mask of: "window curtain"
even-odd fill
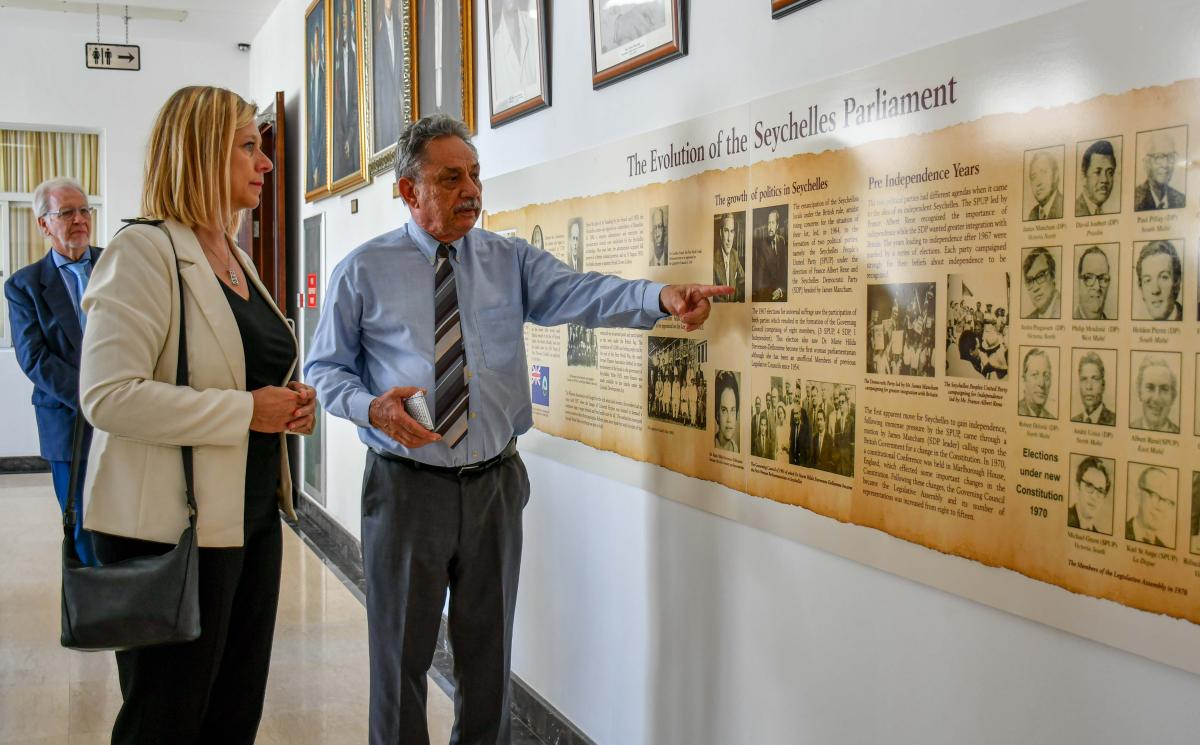
[[[0,129],[0,192],[32,193],[38,184],[47,179],[65,176],[75,178],[83,185],[88,194],[98,195],[100,186],[99,135],[90,133],[56,132]]]
[[[9,258],[9,272],[14,272],[45,255],[50,245],[38,227],[32,204],[32,192],[43,180],[66,176],[78,180],[89,195],[99,195],[100,181],[99,138],[98,134],[0,129],[0,193],[16,194],[19,201],[8,202],[9,228],[6,247]],[[91,239],[95,241],[97,220],[93,220]]]

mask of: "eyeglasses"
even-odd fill
[[[1151,164],[1157,166],[1162,166],[1174,163],[1177,158],[1177,153],[1173,152],[1167,153],[1148,153],[1147,158]]]
[[[1085,286],[1090,287],[1096,286],[1098,284],[1102,286],[1108,286],[1111,281],[1111,276],[1107,274],[1094,274],[1089,273],[1080,275],[1081,280]]]
[[[1052,275],[1050,269],[1046,268],[1034,275],[1025,277],[1026,284],[1031,285],[1039,285],[1044,283],[1050,281]]]
[[[1092,483],[1085,479],[1081,479],[1078,483],[1079,483],[1081,490],[1092,495],[1103,496],[1107,494],[1107,485],[1102,487]]]
[[[44,212],[42,217],[55,217],[69,222],[74,220],[77,215],[84,217],[86,219],[91,219],[96,212],[96,208],[88,206],[77,208],[72,208],[61,210]]]
[[[1174,508],[1177,503],[1176,499],[1169,495],[1165,495],[1144,487],[1140,489],[1144,496],[1143,498],[1151,503],[1157,502],[1168,508]]]

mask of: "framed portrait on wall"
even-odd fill
[[[593,88],[598,89],[686,54],[686,3],[682,0],[589,0],[590,9]]]
[[[550,105],[550,62],[548,33],[550,0],[487,0],[487,36],[491,126],[496,127]]]
[[[371,135],[370,175],[378,175],[391,169],[394,161],[394,149],[402,122],[407,120],[409,104],[408,96],[409,86],[405,66],[407,57],[408,19],[404,0],[365,0],[371,9],[369,20],[369,46],[371,53],[370,73],[367,77],[370,101],[368,129]]]
[[[363,22],[361,10],[357,0],[326,0],[333,3],[330,14],[331,54],[332,60],[328,67],[331,72],[330,96],[331,104],[330,120],[331,142],[330,193],[338,193],[361,185],[367,182],[366,147],[364,132],[363,60]]]
[[[771,6],[772,18],[776,19],[816,3],[820,0],[771,0]]]
[[[462,120],[471,130],[475,130],[474,106],[473,19],[472,0],[409,0],[410,42],[408,52],[411,75],[411,120],[432,114],[445,114]]]
[[[327,74],[328,50],[328,0],[313,0],[306,10],[305,19],[305,98],[304,167],[305,201],[312,201],[326,195],[329,188],[329,153],[328,126],[329,78]]]

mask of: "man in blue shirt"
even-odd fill
[[[406,127],[397,146],[396,177],[412,221],[357,248],[335,268],[304,372],[327,410],[358,425],[360,439],[370,448],[364,473],[362,535],[371,658],[370,743],[428,743],[425,713],[426,673],[432,661],[446,590],[451,591],[448,630],[455,655],[457,717],[454,740],[461,745],[507,743],[511,740],[509,688],[510,651],[522,538],[521,513],[529,494],[528,476],[516,449],[516,438],[533,426],[522,326],[525,322],[651,329],[658,320],[672,314],[691,332],[708,318],[710,297],[732,293],[732,288],[701,285],[670,285],[577,271],[524,241],[473,228],[482,208],[478,158],[467,127],[452,118],[434,115]],[[427,391],[433,431],[405,413],[405,399]]]
[[[78,412],[79,363],[84,321],[79,302],[101,249],[89,246],[94,211],[81,185],[72,179],[60,178],[43,182],[34,190],[33,205],[39,228],[50,241],[53,249],[44,257],[14,273],[3,287],[8,302],[13,345],[18,363],[34,385],[33,399],[42,457],[49,462],[56,494],[61,507],[65,509],[68,494],[74,420]],[[81,476],[76,495],[77,515],[75,546],[80,561],[95,564],[90,534],[82,529],[82,477],[87,464],[81,463]],[[86,459],[92,428],[86,427],[83,453]]]

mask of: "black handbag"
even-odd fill
[[[194,495],[193,454],[190,445],[181,448],[189,522],[175,547],[162,555],[143,556],[100,566],[84,566],[75,553],[73,537],[77,518],[75,498],[83,459],[84,417],[80,412],[75,421],[69,492],[64,518],[64,537],[62,549],[61,645],[78,650],[115,650],[192,641],[199,637],[201,631],[198,592],[198,548],[196,536],[197,509]],[[188,371],[183,286],[176,253],[176,268],[179,286],[179,339],[176,385],[188,386]],[[125,221],[157,225],[170,237],[159,221]]]

